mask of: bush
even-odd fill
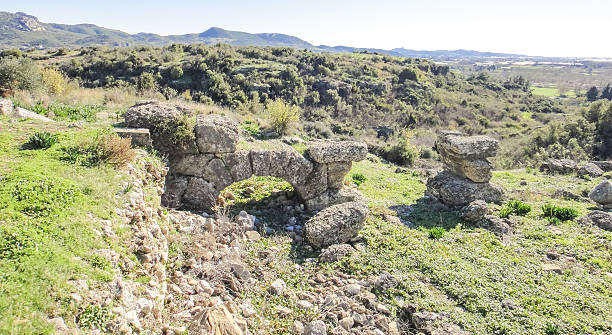
[[[261,132],[260,126],[256,123],[252,121],[247,121],[239,127],[243,130],[250,136],[257,138],[261,137],[262,133]]]
[[[26,58],[14,59],[16,58],[2,58],[0,61],[0,94],[4,94],[11,93],[16,90],[24,90],[32,92],[40,90],[43,86],[42,76],[33,60]]]
[[[433,227],[428,230],[429,238],[435,239],[439,239],[440,238],[444,235],[445,231],[444,228],[440,227]]]
[[[277,99],[267,104],[266,107],[267,116],[273,129],[280,135],[284,135],[288,130],[291,125],[299,119],[300,114],[300,110],[298,106],[286,104],[283,100]]]
[[[531,211],[531,206],[528,205],[519,200],[513,200],[506,203],[504,207],[500,211],[499,217],[503,218],[507,218],[511,215],[515,215],[524,216]]]
[[[36,149],[47,149],[54,145],[57,141],[57,137],[49,132],[37,132],[29,138],[25,145],[27,148]]]
[[[112,316],[111,310],[110,306],[88,305],[79,316],[78,321],[79,326],[84,329],[95,329],[106,330],[106,324],[111,320]]]
[[[92,122],[96,120],[96,114],[102,111],[104,107],[97,105],[83,105],[79,106],[53,105],[46,107],[40,103],[30,108],[33,112],[57,119],[62,119],[74,121],[85,120],[83,121]]]
[[[359,186],[364,183],[367,179],[364,175],[360,173],[357,173],[352,175],[352,179],[353,183]]]
[[[383,153],[383,157],[388,160],[395,163],[405,166],[413,166],[417,159],[420,155],[418,148],[410,143],[411,132],[405,132],[395,145],[390,147],[386,147]]]
[[[543,213],[543,217],[545,218],[550,222],[555,224],[561,222],[575,219],[578,215],[577,211],[573,209],[564,207],[560,207],[555,205],[550,204],[546,204],[541,207]]]
[[[92,167],[104,164],[110,164],[116,167],[124,166],[133,160],[135,153],[131,146],[131,139],[127,138],[122,138],[113,133],[101,133],[92,140],[85,141],[74,147],[64,149],[65,155],[64,160],[87,167]]]
[[[44,68],[41,72],[43,82],[49,93],[58,95],[62,93],[66,90],[68,86],[68,82],[62,73],[54,69],[50,68]]]

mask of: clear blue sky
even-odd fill
[[[315,44],[342,45],[388,49],[398,47],[414,49],[471,49],[483,51],[506,52],[550,56],[587,56],[612,57],[612,44],[609,39],[612,28],[612,0],[453,0],[379,0],[375,1],[347,0],[274,1],[270,0],[248,1],[177,1],[83,0],[79,1],[57,0],[5,1],[0,10],[13,12],[21,11],[37,16],[42,22],[70,23],[91,23],[132,33],[149,32],[165,35],[201,32],[212,26],[255,33],[274,32],[294,35]]]

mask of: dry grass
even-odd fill
[[[110,164],[117,166],[124,166],[133,161],[135,156],[135,152],[131,146],[131,138],[122,138],[114,134],[108,134],[99,139],[99,145],[103,154],[103,160]]]

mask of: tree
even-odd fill
[[[22,58],[18,59],[14,58],[4,58],[0,60],[0,94],[10,93],[15,90],[21,89],[19,90],[35,91],[42,88],[43,84],[41,75],[34,61],[28,58]]]
[[[147,72],[143,72],[138,78],[137,76],[136,84],[137,88],[140,92],[156,90],[157,88],[157,82],[155,76],[151,73]]]
[[[601,93],[601,99],[603,99],[612,100],[612,88],[610,84],[608,84],[603,90]]]
[[[587,91],[586,96],[588,101],[596,101],[599,95],[599,90],[596,88],[598,87],[593,86]]]

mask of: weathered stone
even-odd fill
[[[3,116],[8,116],[12,115],[13,111],[13,104],[11,100],[7,99],[0,99],[0,115]]]
[[[499,236],[507,235],[511,233],[511,221],[507,219],[501,218],[494,215],[485,215],[477,224],[478,226],[488,230]]]
[[[582,224],[588,224],[600,227],[600,228],[608,231],[612,231],[612,213],[609,213],[601,211],[591,211],[591,212],[579,219],[578,222]]]
[[[606,180],[601,183],[594,188],[589,194],[589,198],[598,204],[605,209],[612,209],[612,182]]]
[[[189,327],[189,334],[194,334],[207,335],[211,334],[218,335],[243,335],[244,333],[232,314],[224,305],[218,305],[206,310],[196,317]]]
[[[152,142],[149,130],[146,128],[114,128],[115,132],[122,138],[131,138],[131,144],[135,146],[150,147],[152,146]]]
[[[359,231],[363,226],[368,213],[368,208],[366,204],[359,202],[350,202],[342,204],[335,205],[328,207],[317,214],[305,223],[304,230],[307,241],[313,246],[320,249],[336,244],[346,243],[356,236]]]
[[[354,253],[356,251],[351,245],[347,244],[335,244],[323,250],[322,251],[319,256],[319,260],[322,262],[335,262]]]
[[[592,163],[596,165],[602,170],[605,172],[607,172],[612,171],[612,161],[593,161]]]
[[[327,177],[328,179],[327,184],[329,188],[334,189],[339,189],[343,187],[344,183],[344,179],[345,175],[349,172],[352,166],[352,162],[348,161],[349,162],[334,162],[327,164]]]
[[[587,176],[597,178],[595,177],[600,177],[604,172],[600,167],[593,163],[587,163],[587,164],[580,168],[577,173],[580,176]]]
[[[238,141],[239,133],[237,124],[227,117],[215,115],[203,115],[199,114],[197,118],[195,129],[196,139],[199,151],[202,153],[226,153],[235,151]]]
[[[270,293],[274,295],[282,295],[286,288],[286,284],[281,278],[277,279],[271,284],[270,289]]]
[[[308,324],[304,332],[304,335],[327,335],[327,325],[322,321],[313,321]]]
[[[189,177],[187,186],[182,197],[182,203],[189,208],[212,208],[215,204],[219,190],[217,190],[213,184],[199,177]]]
[[[309,157],[314,161],[318,163],[344,162],[353,161],[359,161],[364,159],[368,152],[367,147],[364,143],[352,141],[341,141],[319,140],[315,141],[307,142],[308,152]]]
[[[193,153],[198,153],[197,147],[195,141],[195,137],[188,135],[193,135],[192,130],[188,129],[186,134],[178,139],[175,133],[176,129],[186,126],[185,121],[186,113],[180,110],[175,106],[154,101],[145,101],[137,104],[129,108],[124,115],[126,126],[132,128],[145,128],[149,129],[153,145],[158,150],[171,156]]]
[[[33,119],[45,122],[57,122],[45,116],[44,116],[20,107],[16,107],[13,111],[13,112],[12,116],[19,119]]]
[[[182,198],[188,186],[188,178],[184,177],[169,176],[166,178],[164,194],[162,194],[161,201],[164,206],[172,208],[178,208],[182,206]]]
[[[460,214],[461,218],[471,223],[475,223],[479,221],[486,215],[490,213],[490,210],[486,202],[482,200],[477,200],[471,202],[466,206],[462,209]]]
[[[504,199],[504,194],[502,188],[496,185],[488,183],[478,183],[465,179],[459,177],[447,171],[443,171],[427,181],[427,192],[442,202],[448,205],[459,206],[464,206],[475,200],[482,200],[486,202],[501,203]]]
[[[314,164],[313,169],[310,174],[306,177],[305,182],[300,184],[294,185],[296,191],[301,199],[307,200],[312,199],[316,197],[321,195],[326,192],[328,188],[327,183],[327,169],[326,165],[320,164]]]
[[[575,161],[568,159],[549,159],[540,166],[540,171],[552,174],[569,174],[574,173],[579,169]]]
[[[239,181],[247,179],[253,175],[253,173],[249,153],[248,151],[235,151],[237,152],[224,154],[222,158],[225,164],[229,169],[232,177],[234,181]]]
[[[442,132],[438,137],[436,143],[436,147],[441,156],[454,157],[467,160],[477,160],[495,156],[499,147],[499,142],[496,140],[490,137],[482,135],[476,136],[466,136],[462,133],[449,131],[450,132]]]
[[[541,267],[542,271],[547,272],[554,272],[560,274],[562,273],[562,271],[561,267],[555,264],[542,264]]]

